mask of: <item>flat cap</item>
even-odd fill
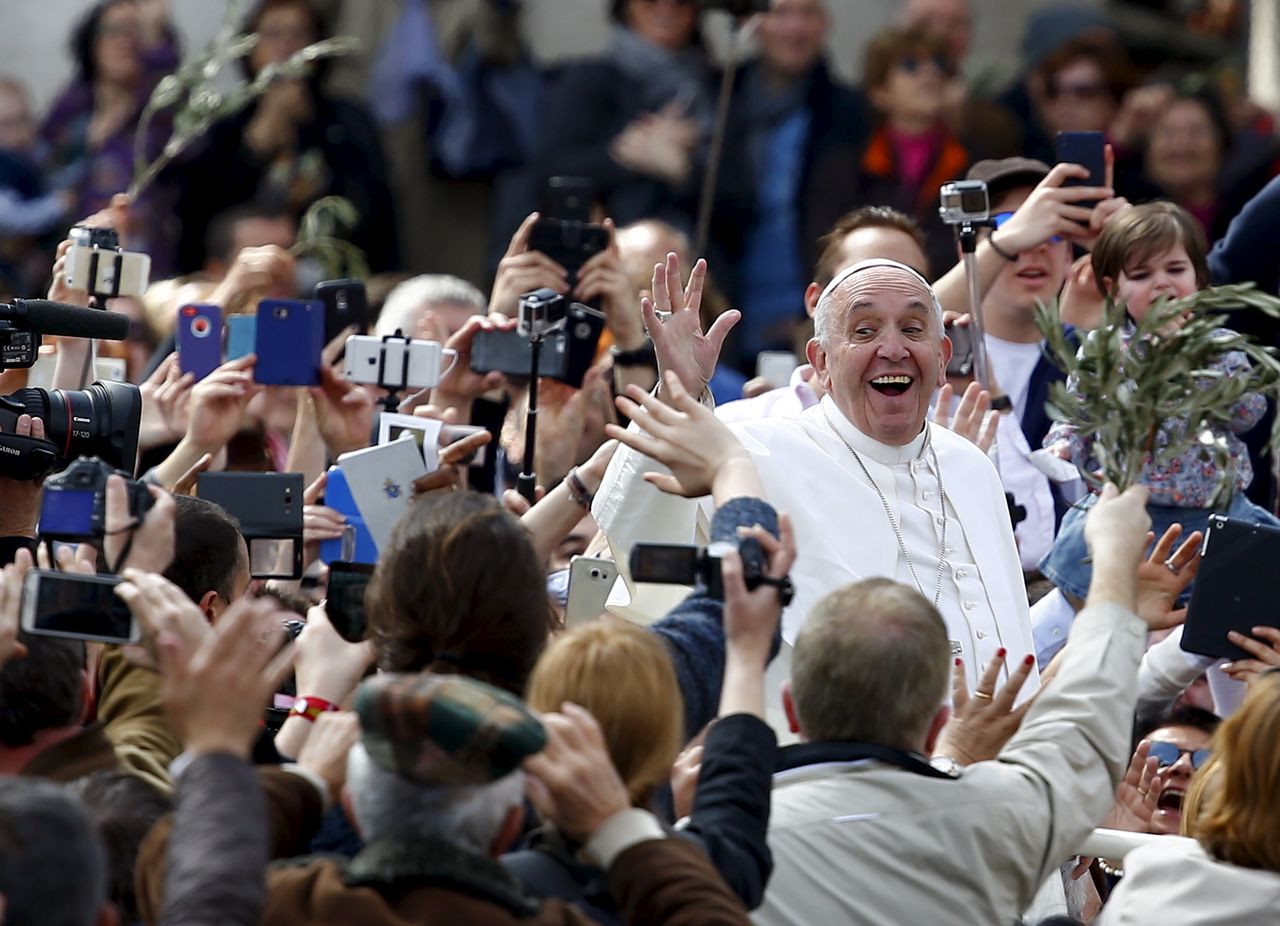
[[[971,166],[965,179],[985,181],[990,190],[1000,191],[1020,186],[1033,186],[1038,184],[1050,173],[1051,167],[1040,160],[1022,157],[980,160]]]
[[[427,784],[455,786],[481,785],[504,777],[518,768],[523,759],[544,750],[547,740],[543,726],[522,701],[497,688],[463,676],[428,673],[412,674],[386,673],[367,678],[356,691],[355,706],[362,728],[364,746],[374,763],[409,780]]]

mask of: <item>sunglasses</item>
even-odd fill
[[[1156,742],[1149,745],[1149,756],[1156,758],[1160,768],[1167,768],[1177,763],[1183,755],[1190,755],[1193,769],[1199,769],[1210,758],[1211,750],[1207,748],[1195,750],[1186,750],[1168,742]]]
[[[898,60],[897,66],[907,73],[911,74],[931,63],[946,76],[953,76],[954,70],[950,61],[942,56],[924,56],[908,54]]]
[[[999,229],[1012,218],[1015,213],[1010,211],[992,214],[991,219],[995,229]],[[1050,243],[1057,243],[1063,240],[1060,236],[1055,236],[1050,239]]]

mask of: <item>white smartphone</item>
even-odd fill
[[[595,621],[605,613],[608,596],[618,576],[617,564],[608,559],[579,556],[573,558],[570,563],[567,601],[564,614],[566,630]]]
[[[121,579],[114,575],[84,575],[33,569],[27,573],[23,583],[21,606],[21,629],[32,634],[120,644],[138,643],[142,637],[130,609],[114,592]]]
[[[70,289],[114,296],[142,296],[148,287],[151,257],[141,252],[83,246],[74,246],[67,252],[66,273],[66,283]]]
[[[395,524],[409,508],[412,498],[414,481],[428,473],[421,453],[410,435],[394,441],[341,455],[336,462],[343,473],[353,499],[378,550],[385,549]]]
[[[410,389],[417,390],[435,387],[442,376],[450,372],[457,361],[457,352],[451,348],[444,348],[439,342],[396,337],[384,338],[366,335],[354,335],[347,339],[345,349],[345,372],[347,380],[399,391]],[[447,359],[447,366],[442,366]]]
[[[757,376],[763,378],[774,388],[780,388],[789,384],[792,373],[799,365],[795,354],[789,351],[762,351],[757,356]]]

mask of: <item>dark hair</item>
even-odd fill
[[[372,577],[365,597],[370,633],[379,648],[381,668],[391,671],[431,671],[469,676],[520,695],[549,633],[553,621],[545,586],[545,572],[523,525],[492,497],[472,492],[439,490],[420,498],[398,523]]]
[[[81,19],[73,29],[70,39],[70,51],[77,68],[77,80],[91,84],[96,80],[95,47],[102,18],[107,11],[114,6],[126,4],[134,5],[135,0],[99,0]]]
[[[1221,722],[1221,718],[1209,711],[1191,706],[1183,705],[1172,708],[1136,727],[1133,745],[1136,750],[1136,744],[1156,730],[1171,727],[1186,727],[1198,730],[1210,736],[1214,734]]]
[[[908,235],[925,253],[925,239],[917,222],[906,214],[887,206],[865,206],[847,213],[838,219],[828,232],[819,239],[820,252],[814,270],[814,282],[824,287],[831,281],[840,267],[836,266],[845,238],[854,231],[869,227],[896,230]],[[929,274],[928,266],[917,269],[927,278]]]
[[[205,259],[216,258],[230,264],[237,255],[232,250],[235,243],[236,226],[243,221],[259,219],[268,221],[285,220],[294,223],[294,218],[286,212],[249,203],[232,207],[215,214],[207,226],[205,237]]]
[[[1136,76],[1134,67],[1124,49],[1115,42],[1088,35],[1075,38],[1058,49],[1044,59],[1036,69],[1044,82],[1046,93],[1054,93],[1053,83],[1059,71],[1080,60],[1087,60],[1096,64],[1103,75],[1109,95],[1117,105],[1127,92],[1136,85]]]
[[[1158,201],[1135,206],[1117,214],[1105,224],[1092,252],[1091,261],[1097,288],[1105,296],[1113,296],[1121,273],[1180,244],[1184,247],[1196,275],[1197,286],[1202,289],[1210,283],[1210,272],[1207,261],[1208,243],[1200,223],[1184,208],[1168,201]],[[1112,292],[1107,291],[1105,279],[1111,279]]]
[[[626,19],[626,8],[629,3],[636,0],[612,0],[609,12],[611,19],[625,28],[629,28]],[[701,31],[701,15],[695,21],[694,28],[689,41],[689,47],[702,47],[704,43]]]
[[[330,26],[324,13],[310,0],[259,0],[246,16],[241,25],[241,32],[247,34],[257,33],[265,16],[276,9],[287,7],[302,7],[310,17],[314,37],[313,41],[320,41],[331,36]],[[328,59],[320,59],[312,62],[309,82],[314,90],[321,81],[330,63]],[[252,69],[252,55],[245,55],[240,60],[241,67],[247,77],[252,78],[256,76]]]
[[[867,43],[864,53],[863,84],[865,89],[873,90],[884,86],[893,70],[903,58],[914,53],[923,52],[945,63],[948,71],[954,71],[955,65],[947,39],[927,23],[918,23],[911,25],[893,25],[879,32]]]
[[[13,926],[92,926],[107,895],[107,866],[102,844],[86,809],[77,798],[52,781],[18,776],[0,777],[0,893],[4,898],[4,922]]]
[[[19,633],[18,638],[27,648],[27,656],[10,658],[0,669],[0,743],[9,749],[31,745],[37,732],[71,726],[81,719],[83,708],[83,686],[81,673],[85,665],[85,647],[80,641]]]
[[[67,789],[81,799],[93,817],[105,849],[108,868],[108,897],[120,910],[123,923],[141,922],[134,886],[134,876],[137,854],[142,842],[154,824],[174,808],[171,798],[147,781],[131,772],[100,771],[69,783]]]
[[[174,525],[175,545],[173,561],[163,575],[179,587],[196,604],[209,591],[215,591],[226,601],[230,601],[234,578],[242,566],[241,549],[242,540],[238,521],[217,504],[199,497],[175,495],[176,508]]]

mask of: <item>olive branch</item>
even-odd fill
[[[1109,480],[1122,490],[1138,481],[1147,455],[1162,465],[1196,447],[1202,459],[1214,461],[1221,476],[1215,499],[1220,503],[1230,496],[1233,482],[1229,468],[1229,449],[1224,435],[1237,402],[1249,392],[1276,395],[1280,388],[1280,354],[1230,329],[1230,311],[1253,310],[1280,319],[1280,299],[1246,284],[1207,288],[1178,300],[1159,300],[1139,323],[1127,342],[1122,336],[1127,321],[1124,305],[1108,298],[1101,327],[1089,334],[1078,348],[1065,336],[1057,303],[1037,305],[1036,322],[1045,340],[1045,353],[1075,384],[1054,383],[1045,409],[1052,419],[1071,425],[1081,437],[1091,438],[1091,456],[1101,474],[1080,468],[1083,479],[1095,486]],[[1211,366],[1228,351],[1244,352],[1252,367],[1227,375]],[[1279,425],[1270,437],[1270,451],[1280,448]],[[1160,428],[1167,419],[1184,419],[1185,427]]]
[[[342,237],[342,233],[354,227],[360,215],[349,200],[341,196],[331,195],[317,199],[302,216],[296,242],[289,251],[296,257],[310,257],[320,265],[327,280],[346,276],[366,280],[370,273],[364,251]]]
[[[249,55],[258,43],[256,34],[239,33],[237,25],[245,0],[230,2],[221,28],[204,50],[182,62],[175,71],[160,80],[152,92],[141,114],[134,136],[134,174],[128,193],[134,200],[169,163],[218,122],[238,112],[265,93],[275,79],[308,77],[316,60],[350,53],[359,45],[354,38],[334,37],[309,45],[283,61],[266,65],[253,79],[238,79],[227,91],[218,88],[219,78],[226,66]],[[172,133],[155,159],[147,161],[146,144],[148,129],[158,112],[174,108]]]

